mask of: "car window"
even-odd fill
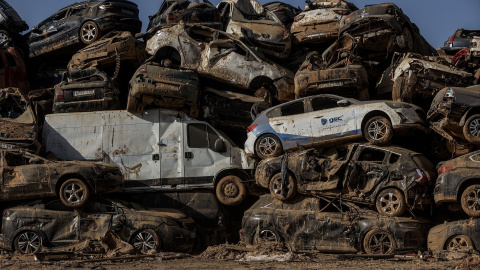
[[[73,212],[74,210],[73,208],[65,206],[60,200],[56,200],[45,204],[45,209],[47,210],[60,211],[64,211]]]
[[[325,110],[339,107],[337,103],[338,100],[332,98],[324,97],[318,97],[320,98],[315,98],[311,100],[311,103],[313,111]]]
[[[215,141],[221,137],[210,127],[205,124],[188,124],[187,129],[187,136],[188,146],[191,148],[209,148],[212,150],[214,150]]]
[[[378,149],[368,148],[363,148],[359,156],[358,161],[364,161],[377,162],[382,163],[385,158],[386,153],[383,151]]]
[[[276,108],[268,113],[267,116],[271,118],[274,117],[287,116],[301,114],[305,112],[304,108],[304,104],[303,101],[299,101]]]
[[[37,28],[40,30],[44,30],[45,29],[52,24],[58,21],[64,19],[66,15],[68,10],[65,10],[61,12],[54,15],[46,21],[41,25]]]
[[[418,154],[413,156],[413,159],[416,165],[419,166],[420,169],[423,169],[429,172],[434,173],[436,172],[436,168],[435,167],[429,159],[428,161],[428,158],[421,154]]]
[[[214,149],[215,143],[220,137],[212,128],[208,126],[207,128],[208,138],[208,145],[211,150],[216,150]]]
[[[30,161],[31,160],[20,153],[16,152],[6,152],[5,155],[5,160],[7,164],[5,165],[12,167],[17,166],[28,165]]]
[[[394,164],[400,160],[401,155],[393,153],[391,153],[389,160],[389,164]]]

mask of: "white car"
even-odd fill
[[[247,130],[248,136],[245,146],[245,152],[251,156],[257,156],[262,159],[279,156],[285,151],[303,147],[322,146],[365,138],[371,143],[380,145],[387,144],[392,138],[395,132],[407,129],[416,129],[425,130],[423,118],[425,114],[420,107],[403,102],[385,101],[363,101],[332,95],[318,95],[296,100],[273,107],[262,112]]]

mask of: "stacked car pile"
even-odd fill
[[[215,7],[209,1],[165,0],[156,14],[150,17],[147,33],[138,35],[141,25],[136,4],[125,0],[79,2],[64,8],[35,27],[25,36],[11,35],[25,29],[17,26],[5,33],[4,42],[17,45],[28,57],[26,66],[13,46],[0,51],[5,70],[17,75],[5,75],[0,97],[2,118],[1,137],[4,200],[18,200],[59,195],[63,204],[50,200],[28,203],[4,210],[0,245],[26,253],[37,252],[42,246],[99,238],[112,230],[142,252],[161,249],[190,250],[194,243],[207,245],[226,239],[221,236],[240,228],[240,239],[247,244],[262,241],[285,241],[290,249],[341,252],[392,253],[398,250],[424,250],[433,212],[442,221],[452,218],[440,216],[434,205],[454,211],[462,209],[469,217],[480,217],[480,179],[476,171],[479,152],[469,153],[480,144],[480,87],[472,85],[479,81],[478,39],[473,38],[472,47],[455,55],[453,65],[428,44],[415,24],[393,3],[371,5],[359,10],[354,4],[341,0],[308,1],[304,11],[281,2],[273,2],[262,6],[254,0],[224,0]],[[427,245],[432,249],[468,249],[480,247],[480,238],[475,232],[476,220],[449,223],[432,228]],[[90,192],[117,192],[122,185],[124,190],[117,197],[140,203],[89,197]],[[149,210],[143,207],[169,207],[182,209],[196,221],[173,209]],[[248,195],[260,195],[254,184],[271,191],[257,200]],[[3,1],[0,5],[17,21],[22,19]],[[24,213],[34,213],[37,221],[26,221]],[[225,134],[229,134],[244,150],[239,149]],[[430,160],[439,161],[437,183],[437,170]]]

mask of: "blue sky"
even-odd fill
[[[419,28],[421,33],[432,46],[436,48],[443,46],[443,42],[459,28],[472,29],[480,29],[480,0],[475,0],[390,0],[399,6]],[[34,26],[60,9],[72,3],[80,1],[70,0],[7,0],[17,11],[22,18],[29,24],[30,28]],[[163,0],[131,0],[139,5],[140,13],[140,17],[143,22],[143,31],[145,31],[148,21],[148,16],[157,12]],[[389,0],[378,1],[374,0],[351,0],[357,7],[361,8],[368,4],[376,4],[386,2]],[[295,0],[283,1],[302,8],[305,6],[305,1]],[[220,0],[210,0],[214,5],[218,4]],[[262,5],[270,0],[259,0]]]

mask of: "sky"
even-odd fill
[[[422,35],[435,48],[442,47],[444,42],[459,28],[480,30],[480,0],[389,0],[400,7],[410,20],[418,26]],[[60,9],[70,4],[81,1],[69,0],[6,0],[10,5],[15,8],[18,13],[28,24],[31,28]],[[163,0],[130,0],[138,4],[140,12],[140,18],[143,23],[142,31],[144,32],[148,24],[148,16],[155,14],[158,10]],[[375,0],[351,0],[358,8],[362,8],[366,5],[387,2],[388,0],[379,1]],[[303,8],[305,5],[305,0],[284,0],[284,2]],[[262,4],[268,3],[274,0],[258,0]],[[209,0],[215,5],[219,3],[219,0]]]

